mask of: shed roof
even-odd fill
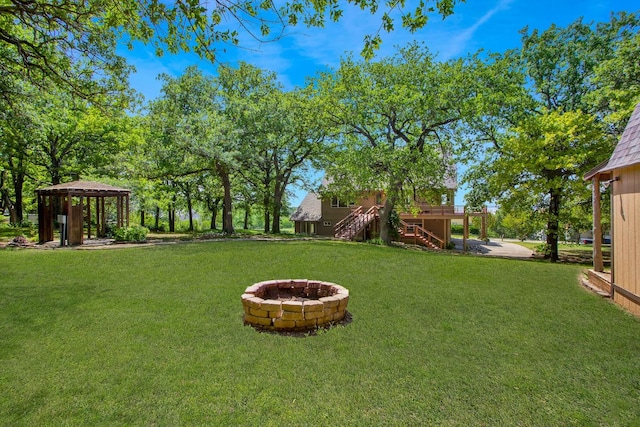
[[[102,183],[91,181],[86,181],[81,180],[54,185],[36,190],[39,195],[58,195],[87,196],[91,197],[100,196],[116,196],[128,194],[132,190],[112,186]]]
[[[321,204],[321,200],[318,194],[313,192],[309,192],[302,201],[300,205],[295,212],[291,215],[290,219],[293,221],[304,221],[315,222],[320,221],[322,217]]]
[[[602,170],[605,169],[609,162],[609,160],[605,160],[593,168],[585,174],[583,178],[585,181],[590,180],[596,175],[600,175],[602,180],[603,175]]]
[[[640,163],[640,103],[636,105],[632,114],[620,140],[615,148],[609,162],[598,172],[604,172],[634,165]]]

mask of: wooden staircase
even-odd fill
[[[353,209],[350,214],[337,223],[335,227],[335,237],[341,239],[348,240],[352,240],[373,221],[379,217],[378,206],[373,206],[365,212],[362,206],[358,206]],[[445,245],[444,241],[430,231],[416,224],[410,224],[400,220],[399,234],[405,240],[409,240],[413,239],[414,244],[422,245],[434,249],[444,249]]]
[[[405,239],[413,239],[415,244],[419,244],[434,249],[444,249],[445,245],[445,242],[433,233],[416,224],[409,224],[403,221],[400,221],[400,226],[398,230],[399,234]]]
[[[363,213],[363,206],[359,206],[354,208],[351,213],[336,224],[335,231],[335,237],[341,239],[348,240],[352,240],[366,227],[379,216],[377,206],[373,206]]]

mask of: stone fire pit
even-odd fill
[[[246,288],[241,298],[244,311],[243,322],[259,329],[285,331],[308,331],[344,320],[350,292],[345,288],[333,283],[301,279],[288,279],[286,280],[275,280],[260,282]]]

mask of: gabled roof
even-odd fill
[[[315,222],[320,221],[322,217],[321,204],[321,200],[318,194],[310,191],[302,201],[300,205],[294,213],[290,216],[291,221],[304,221]]]
[[[604,172],[634,165],[640,163],[640,103],[636,105],[632,114],[620,140],[617,145],[608,163],[598,172]]]
[[[54,185],[36,190],[41,195],[59,195],[64,194],[90,196],[114,196],[128,194],[132,190],[115,187],[102,183],[91,181],[84,181],[80,180],[71,182]]]

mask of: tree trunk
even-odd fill
[[[211,216],[210,229],[212,230],[216,230],[217,228],[216,224],[217,222],[218,208],[220,200],[218,197],[212,198],[208,195],[206,199],[207,206],[211,212]]]
[[[248,230],[250,214],[250,206],[248,203],[245,207],[244,223],[243,226],[244,230]]]
[[[280,220],[282,203],[282,199],[284,192],[284,184],[276,183],[275,187],[273,205],[273,214],[271,232],[275,234],[280,232]]]
[[[263,199],[264,217],[264,232],[269,234],[270,230],[270,223],[271,219],[270,214],[270,210],[271,204],[270,197],[266,191]]]
[[[145,212],[144,208],[140,210],[140,224],[143,228],[145,225]]]
[[[13,179],[15,200],[14,206],[15,210],[15,221],[17,224],[21,224],[24,218],[23,215],[23,192],[25,177],[24,169],[23,165],[23,158],[21,157],[19,161],[18,172],[13,175]]]
[[[230,176],[227,170],[224,166],[219,164],[217,167],[218,173],[223,185],[224,192],[223,207],[223,225],[222,232],[225,234],[234,234],[233,221],[232,202],[231,187]]]
[[[168,209],[169,227],[169,232],[175,232],[175,210],[174,208],[170,208]]]
[[[380,211],[380,238],[385,244],[390,245],[392,240],[392,236],[391,231],[389,225],[389,221],[390,215],[394,208],[394,201],[390,198],[385,199],[384,207]]]
[[[559,220],[559,216],[561,197],[559,189],[551,189],[549,192],[550,199],[549,206],[549,214],[547,226],[547,237],[546,241],[549,253],[545,254],[545,258],[549,258],[551,262],[555,262],[559,261],[558,244]]]
[[[160,210],[159,206],[156,206],[155,213],[155,230],[158,231],[159,231],[159,226]]]
[[[193,219],[192,202],[190,192],[191,191],[187,190],[186,198],[187,202],[187,206],[189,214],[189,231],[193,232],[194,230]]]

